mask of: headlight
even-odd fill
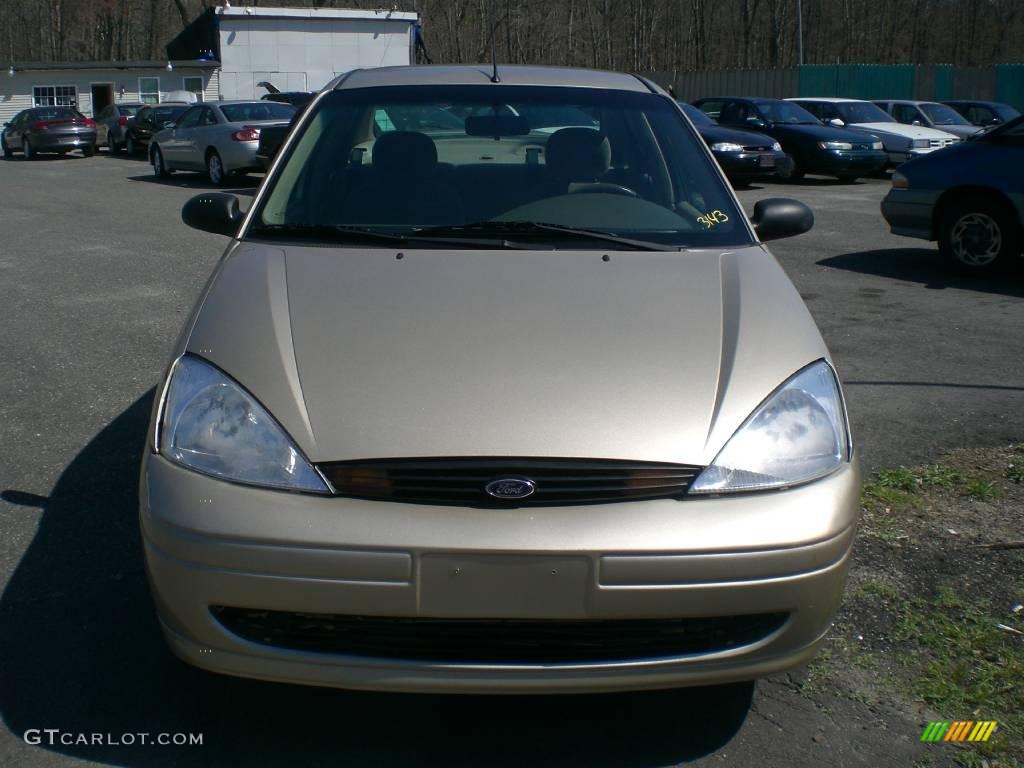
[[[852,150],[853,146],[850,142],[827,141],[825,142],[818,142],[818,146],[822,149],[831,150]]]
[[[897,189],[908,189],[910,186],[909,179],[902,173],[897,170],[892,172],[891,180],[892,188]]]
[[[735,143],[722,142],[712,144],[711,149],[718,152],[739,152],[743,150],[743,146]]]
[[[872,143],[872,149],[875,150],[882,150],[884,146],[882,141],[876,141]]]
[[[914,139],[911,143],[912,148],[920,149],[923,148],[928,148],[930,145],[930,139]]]
[[[329,489],[323,480],[266,410],[238,384],[216,368],[196,357],[186,355],[177,360],[171,372],[161,413],[159,450],[164,457],[187,468],[227,480],[267,487],[328,493]]]
[[[771,147],[772,150],[776,152],[780,152],[782,151],[782,147],[780,143],[778,142],[774,142]]]
[[[762,403],[729,440],[711,464],[703,470],[689,490],[694,495],[779,488],[809,481],[829,474],[848,460],[849,441],[843,404],[835,374],[826,362],[818,361],[795,374]]]

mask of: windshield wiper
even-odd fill
[[[668,251],[679,251],[680,247],[655,242],[624,237],[612,233],[572,227],[544,222],[524,221],[481,221],[464,225],[431,227],[414,229],[413,233],[418,237],[422,235],[435,236],[450,236],[457,237],[464,234],[493,234],[524,235],[541,233],[552,234],[569,239],[593,240],[610,243],[635,250]]]
[[[263,236],[300,239],[324,240],[332,242],[365,242],[386,244],[396,246],[414,246],[419,244],[486,248],[521,249],[526,246],[503,239],[469,239],[457,237],[432,236],[422,236],[419,230],[410,235],[378,231],[367,227],[350,225],[300,224],[261,224],[253,227],[248,234],[258,237]]]

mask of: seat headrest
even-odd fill
[[[556,176],[575,181],[594,180],[605,174],[611,168],[611,148],[607,137],[603,132],[585,127],[567,127],[557,131],[549,137],[545,150],[547,167]]]
[[[430,172],[437,163],[437,152],[434,142],[423,133],[407,131],[396,131],[382,134],[375,141],[372,151],[372,166],[381,173],[396,175],[418,175]]]

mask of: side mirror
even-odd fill
[[[767,123],[763,119],[756,117],[752,116],[746,118],[747,125],[748,124],[758,128],[767,128]]]
[[[911,125],[920,127],[924,125],[923,124],[920,120],[913,120],[911,124]]]
[[[239,200],[235,195],[224,193],[203,193],[192,198],[183,206],[181,215],[184,223],[191,227],[204,231],[232,237],[236,234],[244,216],[239,207]]]
[[[796,200],[784,198],[769,198],[756,202],[751,220],[761,241],[769,241],[798,235],[809,231],[814,223],[814,215],[809,207]]]
[[[827,124],[833,127],[840,128],[844,127],[845,123],[842,119],[838,118],[830,118],[827,122]]]

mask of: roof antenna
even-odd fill
[[[490,38],[490,43],[492,58],[492,74],[489,80],[493,83],[500,83],[501,81],[498,72],[495,42],[495,33],[502,20],[500,17],[492,27]]]

